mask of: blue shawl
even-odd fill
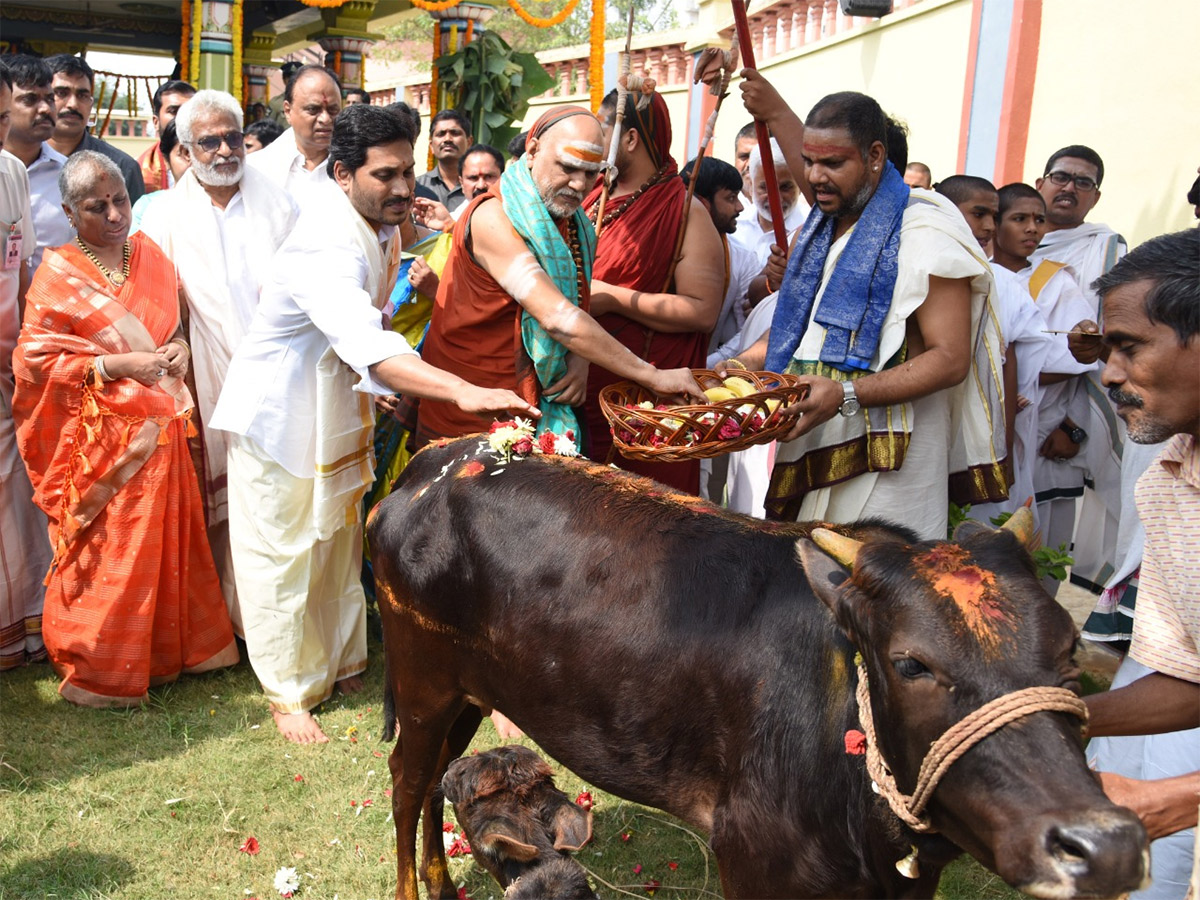
[[[891,303],[897,277],[901,221],[911,192],[893,165],[887,161],[881,182],[858,220],[832,272],[814,320],[827,329],[819,360],[843,372],[869,371]],[[782,373],[788,366],[808,326],[832,241],[835,219],[814,207],[807,219],[789,259],[770,330],[766,369]]]

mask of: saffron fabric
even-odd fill
[[[528,166],[518,164],[507,168],[501,177],[500,190],[505,215],[557,289],[572,305],[587,310],[589,306],[591,273],[596,244],[595,232],[581,206],[571,217],[571,223],[579,239],[584,291],[580,292],[580,273],[562,229],[564,223],[551,217],[542,201]],[[569,430],[578,438],[580,431],[575,409],[544,395],[544,389],[567,375],[567,350],[544,330],[535,317],[522,309],[520,324],[523,349],[535,372],[538,383],[538,405],[542,415],[537,424],[537,433],[551,432],[564,436]],[[519,368],[525,360],[518,360]]]
[[[94,356],[152,350],[168,341],[179,326],[179,311],[174,266],[150,240],[138,234],[131,238],[130,279],[117,292],[73,244],[48,251],[29,290],[24,326],[13,362],[16,381],[14,411],[19,445],[34,487],[34,500],[49,519],[49,536],[56,555],[47,583],[43,634],[52,663],[62,679],[60,694],[84,705],[134,705],[146,699],[149,685],[237,662],[238,653],[204,529],[202,501],[186,443],[192,400],[181,379],[167,376],[149,388],[130,378],[99,384],[92,375]]]
[[[654,160],[659,161],[663,173],[659,181],[640,195],[623,213],[600,230],[592,278],[603,282],[643,292],[660,292],[672,289],[667,281],[683,216],[686,191],[670,153],[671,127],[664,100],[654,93],[650,105],[625,127],[638,127]],[[599,409],[599,391],[623,378],[597,365],[590,366],[585,409],[589,457],[597,461],[610,462],[694,495],[699,493],[699,462],[653,463],[629,460],[614,453],[610,426]],[[664,369],[682,367],[701,368],[705,365],[709,336],[703,332],[662,333],[613,312],[596,317],[599,325],[638,357]],[[610,197],[606,204],[606,215],[619,208],[629,195]],[[602,188],[596,187],[585,201],[585,209],[595,210]]]
[[[139,156],[137,161],[141,169],[146,194],[170,188],[170,170],[165,157],[162,153],[160,141],[156,141]]]

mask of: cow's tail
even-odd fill
[[[385,641],[384,648],[384,668],[383,725],[381,736],[381,741],[394,742],[398,735],[398,720],[396,714],[394,693],[387,663],[387,647]]]

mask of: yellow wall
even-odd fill
[[[1156,235],[1196,224],[1185,198],[1200,163],[1200,4],[1191,0],[1168,0],[1143,6],[1117,0],[1045,0],[1042,14],[1041,47],[1026,155],[1025,176],[1030,183],[1041,174],[1046,158],[1060,147],[1078,143],[1093,147],[1104,160],[1106,170],[1101,199],[1088,220],[1107,223],[1126,237],[1132,247]]]

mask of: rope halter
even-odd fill
[[[870,703],[867,671],[860,657],[857,666],[859,679],[856,694],[860,720],[866,740],[865,763],[873,784],[899,818],[914,831],[924,833],[936,831],[924,812],[936,787],[950,766],[977,743],[1007,725],[1037,712],[1050,711],[1072,713],[1086,725],[1088,718],[1087,706],[1074,692],[1060,687],[1029,687],[1003,695],[985,704],[952,726],[932,744],[921,764],[914,793],[910,796],[901,791],[879,750]]]

